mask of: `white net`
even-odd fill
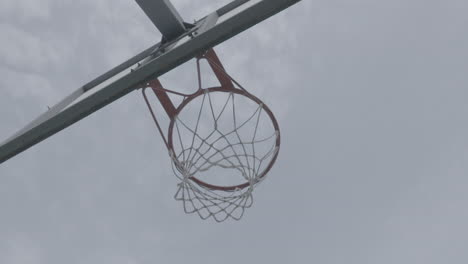
[[[170,120],[169,128],[166,139],[143,88],[143,96],[155,123],[169,151],[175,176],[180,180],[174,199],[181,201],[186,213],[197,213],[203,220],[212,217],[219,223],[229,218],[239,220],[244,214],[245,209],[251,207],[253,203],[252,191],[264,178],[276,160],[280,144],[279,126],[271,110],[257,98],[246,91],[243,87],[227,74],[213,50],[209,50],[197,57],[198,89],[194,94],[186,94],[164,89],[158,79],[144,83],[143,87],[151,87]],[[203,89],[200,66],[200,59],[206,59],[221,86]],[[180,96],[184,99],[179,105],[175,106],[168,94]]]
[[[221,222],[229,218],[239,220],[243,215],[245,209],[251,207],[253,201],[252,192],[254,188],[263,178],[275,160],[279,149],[279,131],[273,116],[266,106],[252,96],[246,96],[244,92],[222,91],[214,89],[204,89],[202,94],[189,102],[174,119],[170,141],[172,145],[171,158],[173,162],[173,170],[180,182],[174,198],[183,202],[183,206],[186,213],[197,213],[203,220],[212,217],[217,221]]]

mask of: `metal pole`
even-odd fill
[[[201,52],[213,47],[296,3],[301,0],[265,0],[259,2],[248,9],[238,13],[200,34],[196,37],[169,50],[140,67],[136,70],[124,76],[96,92],[88,97],[65,109],[48,120],[38,125],[10,140],[0,146],[0,164],[34,145],[62,130],[80,120],[138,88],[138,85],[158,77],[185,62],[191,59]]]

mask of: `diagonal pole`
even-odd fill
[[[177,44],[173,48],[166,51],[142,65],[136,70],[131,72],[84,99],[66,108],[47,120],[8,140],[0,146],[0,164],[49,137],[95,112],[125,95],[137,89],[141,83],[145,82],[158,77],[187,61],[193,58],[202,52],[219,44],[300,1],[301,0],[264,0],[258,2],[247,9],[228,18],[221,23],[215,25],[188,41]]]

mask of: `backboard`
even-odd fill
[[[156,78],[191,59],[201,52],[213,47],[300,1],[301,0],[235,0],[224,6],[210,13],[191,24],[185,22],[168,0],[135,0],[163,35],[161,42],[154,45],[81,87],[27,125],[12,136],[0,144],[0,164],[25,150],[60,131],[129,93],[139,88],[141,83]]]

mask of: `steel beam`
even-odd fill
[[[248,9],[238,13],[219,24],[217,24],[190,40],[175,46],[174,48],[167,50],[159,56],[149,61],[134,71],[124,76],[84,99],[65,109],[48,120],[15,137],[4,144],[0,147],[0,163],[1,163],[80,120],[138,88],[141,83],[145,82],[158,77],[176,67],[191,59],[201,52],[215,46],[300,1],[301,0],[263,0],[252,6]]]
[[[41,115],[27,125],[4,142],[1,143],[7,142],[28,130],[46,121],[59,113],[85,93],[111,78],[120,73],[144,59],[154,52],[160,45],[159,43],[147,49],[138,54],[132,58],[124,62],[103,74],[79,88],[69,95],[53,106],[46,112]]]
[[[174,7],[169,0],[135,0],[149,18],[162,34],[167,41],[170,41],[174,39],[183,34],[186,30],[183,19]]]
[[[251,0],[235,0],[217,10],[216,13],[219,15],[217,16],[222,16],[234,9],[250,1]]]

